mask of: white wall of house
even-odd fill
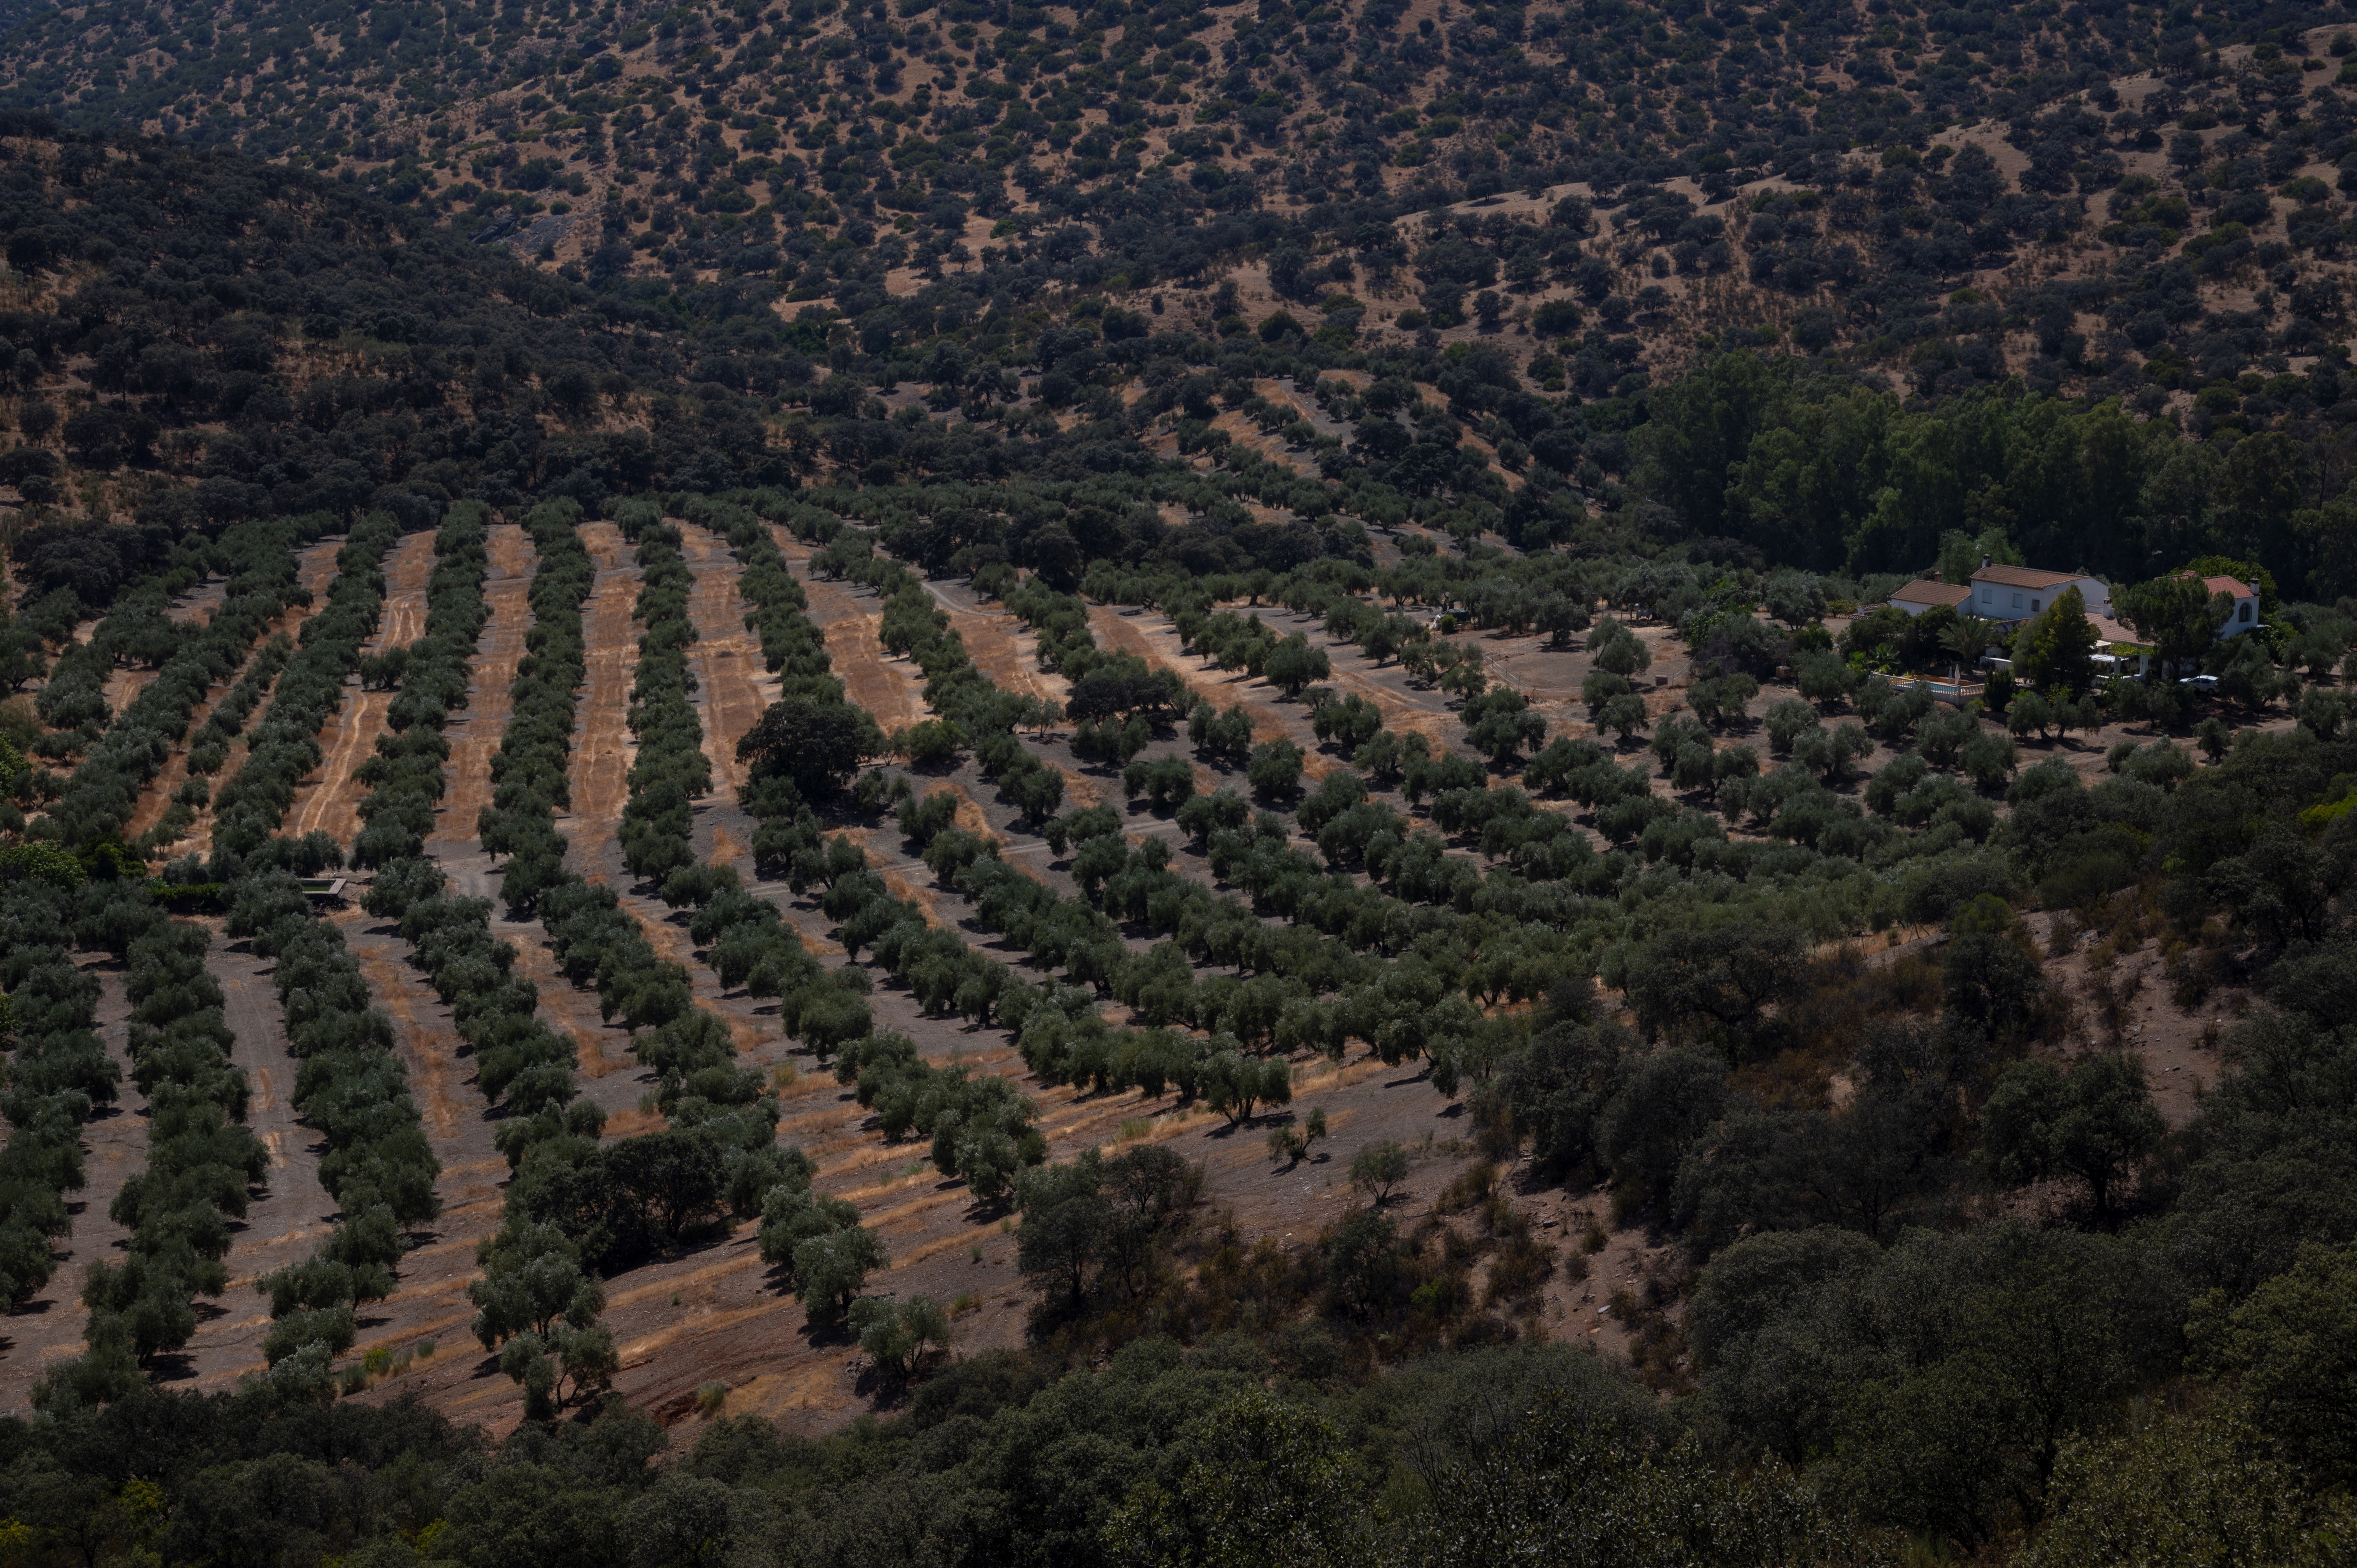
[[[1965,608],[1979,618],[2002,621],[2021,621],[2036,617],[2070,587],[2079,588],[2088,614],[2108,616],[2111,612],[2109,585],[2093,576],[2077,577],[2045,587],[2026,587],[1983,580],[1976,575],[1973,583],[1973,596]]]

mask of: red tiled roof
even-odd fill
[[[2237,599],[2255,597],[2247,583],[2226,576],[2220,575],[2202,578],[2203,585],[2212,595],[2224,594]]]
[[[1964,585],[1953,585],[1933,580],[1917,580],[1890,595],[1891,601],[1931,606],[1944,605],[1953,607],[1962,604],[1970,597],[1970,588]]]
[[[2100,643],[2119,646],[2146,647],[2145,639],[2132,628],[2108,618],[2093,615],[2090,619]]]

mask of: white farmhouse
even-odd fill
[[[1985,559],[1983,565],[1972,575],[1970,601],[1961,610],[1986,620],[2023,621],[2038,616],[2068,588],[2078,587],[2090,617],[2107,617],[2111,614],[2110,588],[2103,580],[2088,575],[1990,564]]]
[[[2216,634],[2222,639],[2231,639],[2258,628],[2259,596],[2257,584],[2242,582],[2228,576],[2218,575],[2202,578],[2203,585],[2212,600],[2223,596],[2233,601],[2227,618]]]

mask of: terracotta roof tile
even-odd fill
[[[1931,606],[1944,605],[1953,607],[1963,603],[1970,597],[1970,586],[1929,580],[1919,580],[1909,584],[1890,596],[1892,602],[1903,602]]]

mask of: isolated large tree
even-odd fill
[[[787,698],[770,705],[757,725],[737,743],[738,760],[752,763],[760,774],[789,777],[807,796],[821,797],[832,793],[856,774],[864,760],[881,752],[885,742],[872,719],[862,710],[845,703]]]

